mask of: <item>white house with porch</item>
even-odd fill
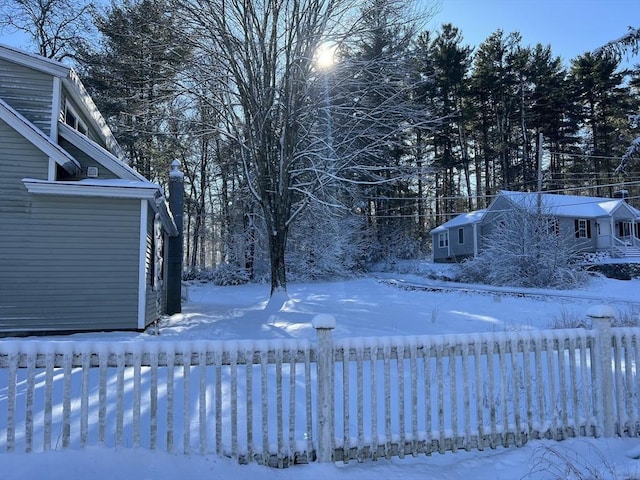
[[[592,197],[530,192],[499,191],[488,208],[461,214],[432,230],[433,250],[433,261],[438,262],[456,262],[478,255],[486,243],[491,232],[504,220],[505,212],[515,209],[536,209],[540,205],[544,212],[556,218],[557,232],[575,240],[575,251],[587,253],[608,252],[613,258],[636,257],[640,263],[640,210],[629,204],[625,198]]]

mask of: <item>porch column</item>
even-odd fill
[[[616,238],[615,225],[614,218],[610,216],[610,230],[611,234],[610,236],[610,240],[611,246],[610,244],[611,255],[613,255],[613,253],[615,245],[615,236]]]
[[[183,216],[184,194],[184,175],[180,170],[180,161],[174,160],[171,165],[171,170],[169,174],[169,206],[178,230],[178,235],[175,237],[169,237],[168,241],[166,295],[167,293],[166,309],[166,313],[170,315],[181,312],[181,296],[183,261]]]
[[[478,253],[478,235],[477,228],[478,224],[477,223],[473,223],[473,240],[474,244],[473,249],[474,247],[474,258],[477,257]]]

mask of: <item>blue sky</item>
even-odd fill
[[[640,0],[436,0],[440,5],[439,11],[428,25],[428,29],[434,29],[445,23],[452,23],[461,30],[466,44],[476,46],[500,27],[506,32],[519,31],[522,35],[522,45],[534,46],[538,43],[551,45],[553,53],[562,57],[566,64],[575,56],[594,49],[611,40],[618,38],[628,31],[629,26],[640,27]],[[640,63],[640,57],[634,57],[632,63]]]
[[[439,7],[439,11],[427,25],[427,29],[438,29],[441,24],[450,22],[462,30],[465,44],[477,46],[499,27],[506,32],[519,31],[523,37],[522,45],[551,44],[553,53],[562,57],[566,64],[575,56],[594,49],[609,41],[617,38],[626,33],[629,26],[640,27],[640,0],[420,0]],[[2,36],[0,42],[24,48],[28,45],[24,38]],[[631,64],[640,63],[640,57],[631,58]]]

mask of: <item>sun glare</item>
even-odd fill
[[[317,48],[315,62],[318,67],[322,69],[331,68],[335,63],[335,54],[338,46],[328,43],[323,43]]]

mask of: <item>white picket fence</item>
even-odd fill
[[[610,328],[610,317],[594,315],[594,329],[527,331],[466,335],[363,338],[332,341],[332,320],[320,316],[314,321],[319,341],[192,341],[100,342],[20,340],[0,340],[0,452],[28,452],[96,445],[150,448],[206,454],[211,452],[280,467],[310,461],[344,461],[439,452],[523,445],[530,438],[561,439],[574,436],[640,436],[640,328]]]

